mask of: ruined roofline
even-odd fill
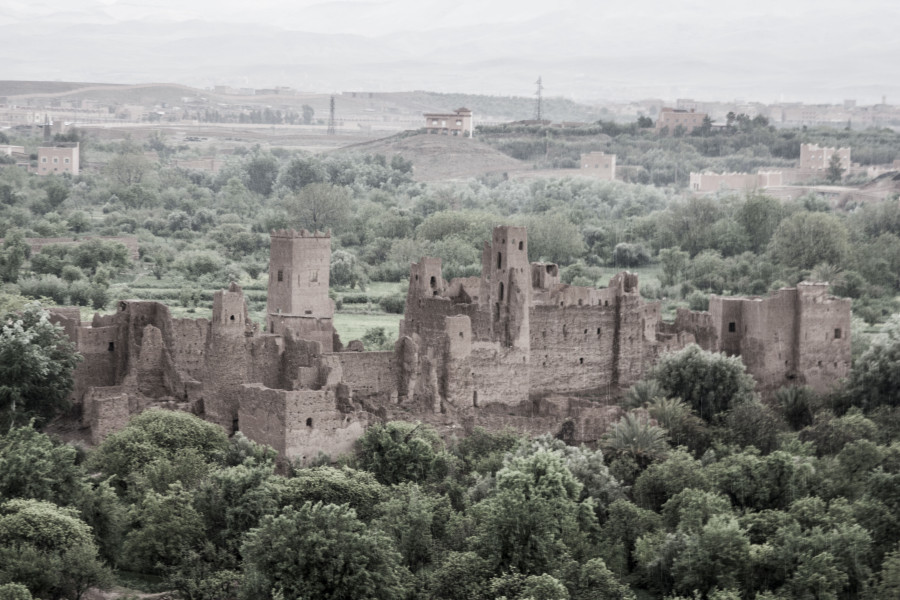
[[[298,231],[293,229],[283,229],[279,230],[270,230],[270,238],[284,238],[288,239],[307,238],[331,238],[331,231],[320,232],[318,231],[311,232],[305,229],[302,229]]]

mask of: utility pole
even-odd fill
[[[330,98],[330,108],[329,119],[327,129],[327,135],[336,135],[335,110],[335,98],[333,94]]]
[[[535,114],[535,120],[539,122],[542,121],[542,92],[543,88],[542,81],[542,77],[539,77],[536,83],[537,89],[535,93],[536,97]]]

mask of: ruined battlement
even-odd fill
[[[596,441],[604,432],[619,396],[649,370],[662,354],[696,343],[705,349],[740,356],[764,394],[786,385],[809,385],[821,391],[848,373],[850,358],[850,301],[829,296],[827,283],[806,282],[762,298],[710,297],[709,312],[679,310],[673,323],[662,322],[660,302],[647,302],[640,296],[638,276],[626,271],[613,276],[605,289],[563,284],[554,263],[528,263],[526,228],[501,225],[483,247],[481,276],[443,280],[441,258],[425,257],[411,265],[406,308],[394,352],[366,352],[358,342],[344,353],[333,326],[334,305],[328,296],[331,235],[281,229],[272,233],[266,325],[261,331],[250,321],[243,291],[236,283],[215,293],[212,319],[174,319],[164,304],[136,300],[121,301],[116,312],[82,324],[77,309],[57,309],[51,318],[63,326],[85,358],[76,370],[74,400],[83,403],[84,422],[91,427],[95,443],[125,424],[129,416],[153,406],[186,409],[222,426],[229,434],[240,430],[253,440],[274,446],[282,456],[308,462],[323,452],[332,456],[348,451],[370,422],[393,417],[431,419],[470,429],[476,424],[516,427],[524,431],[557,433],[564,413],[579,442]]]

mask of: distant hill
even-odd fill
[[[349,146],[333,151],[339,153],[382,154],[388,157],[398,154],[413,163],[415,178],[420,181],[435,181],[457,179],[466,179],[490,173],[517,171],[530,168],[528,164],[510,157],[475,139],[431,134],[399,135]]]
[[[0,80],[0,96],[26,96],[50,94],[63,94],[88,87],[100,86],[107,87],[113,86],[115,84],[89,83],[50,81],[24,81]]]
[[[287,95],[245,96],[218,94],[211,91],[173,83],[149,83],[125,85],[98,83],[19,81],[0,81],[0,96],[26,98],[69,98],[113,104],[130,104],[152,106],[164,103],[177,106],[183,97],[202,97],[211,101],[229,104],[241,103],[283,105],[299,107],[303,104],[311,104],[321,116],[327,111],[329,95],[299,92]],[[519,96],[500,96],[454,93],[441,93],[419,90],[403,92],[344,92],[337,95],[339,113],[356,112],[372,109],[379,112],[420,116],[422,112],[451,110],[465,106],[475,111],[476,121],[506,122],[534,118],[535,99]],[[604,109],[561,98],[545,98],[543,104],[544,117],[556,121],[596,121],[604,117]]]

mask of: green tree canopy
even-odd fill
[[[753,377],[746,373],[744,364],[739,357],[728,357],[723,354],[707,352],[695,345],[690,345],[683,350],[665,355],[659,361],[650,372],[649,377],[657,381],[668,397],[681,397],[701,417],[708,422],[721,415],[738,404],[751,400],[755,397]]]
[[[10,500],[0,506],[0,584],[11,583],[24,584],[34,596],[42,598],[56,598],[65,597],[77,600],[90,586],[102,587],[110,581],[111,573],[100,562],[90,528],[79,519],[75,511],[37,500]]]
[[[392,600],[403,596],[409,574],[401,565],[401,558],[386,535],[375,529],[369,528],[357,518],[354,510],[346,506],[307,503],[298,508],[287,507],[278,516],[265,516],[259,527],[248,534],[242,551],[246,573],[245,590],[247,597],[260,598],[316,598],[326,600]]]
[[[20,313],[6,313],[0,323],[0,427],[8,428],[16,424],[23,424],[34,418],[38,424],[47,422],[67,407],[68,397],[73,386],[72,373],[81,358],[61,328],[51,323],[47,312],[35,303],[27,305]]]
[[[839,218],[829,213],[800,211],[782,221],[774,232],[770,245],[770,249],[775,260],[783,265],[800,269],[811,269],[823,262],[838,266],[842,265],[850,249],[847,229]]]

